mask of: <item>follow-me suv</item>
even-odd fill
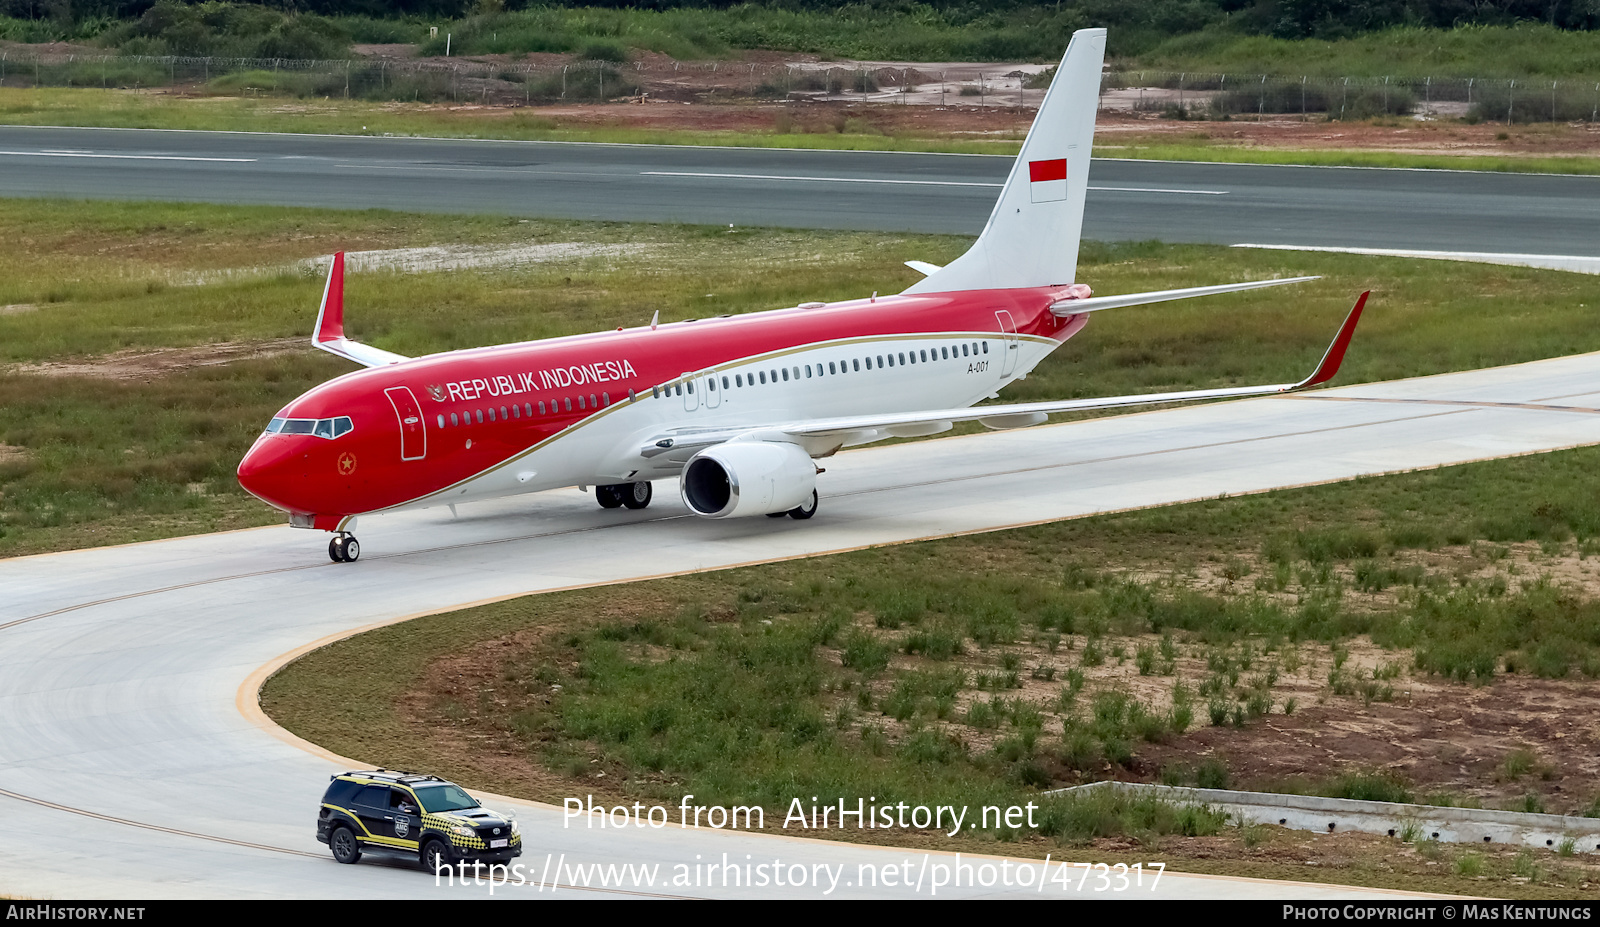
[[[317,840],[329,845],[335,859],[342,863],[357,863],[364,849],[382,848],[416,853],[426,869],[432,872],[460,861],[504,862],[522,854],[522,842],[517,822],[508,816],[484,808],[460,787],[438,777],[380,769],[371,771],[355,771],[333,776],[322,801],[317,828]]]

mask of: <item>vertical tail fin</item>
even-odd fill
[[[1105,29],[1084,29],[1075,33],[982,235],[966,254],[905,290],[906,294],[1043,286],[1074,283],[1106,36]]]

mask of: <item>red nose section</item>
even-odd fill
[[[291,512],[310,513],[316,510],[311,506],[302,461],[303,453],[293,438],[266,436],[259,440],[245,456],[238,467],[237,474],[241,486],[251,494],[277,508]]]

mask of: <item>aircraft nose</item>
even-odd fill
[[[275,507],[287,511],[309,511],[294,504],[296,482],[291,466],[292,449],[286,446],[291,442],[264,437],[252,447],[241,461],[237,470],[237,476],[242,487],[248,492]]]

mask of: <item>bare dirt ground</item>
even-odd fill
[[[217,343],[186,348],[175,348],[150,351],[122,351],[101,357],[76,363],[58,362],[16,365],[11,368],[11,372],[44,377],[83,377],[117,380],[148,379],[192,368],[224,365],[241,360],[269,357],[291,352],[311,349],[307,339],[298,337],[263,341]]]

